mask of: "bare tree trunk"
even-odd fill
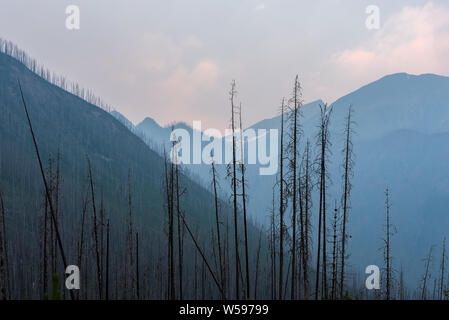
[[[181,213],[180,218],[181,216],[182,221],[194,244],[198,252],[202,258],[203,262],[207,268],[215,283],[221,295],[225,295],[222,288],[205,256],[203,252],[199,246],[197,241],[195,237],[191,231],[187,223],[183,214]]]
[[[93,180],[91,166],[89,157],[87,157],[88,167],[89,173],[89,177],[91,192],[92,201],[93,215],[93,224],[94,232],[95,248],[96,258],[97,270],[98,292],[100,301],[102,298],[102,275],[100,257],[98,237],[97,218],[95,199],[94,185]]]
[[[53,205],[51,198],[50,193],[44,171],[38,148],[36,138],[33,129],[24,97],[23,91],[19,80],[18,83],[24,108],[26,115],[31,135],[32,135],[33,142],[35,149],[36,154],[40,169],[42,178],[45,188],[47,197],[50,207],[50,211],[52,219],[56,234],[57,241],[61,255],[61,256],[65,270],[68,266],[61,239],[54,210]],[[75,297],[72,290],[69,290],[72,301]]]
[[[445,243],[446,239],[444,236],[442,247],[441,269],[440,283],[439,294],[439,300],[443,300],[444,293],[445,289],[444,284],[445,278],[444,280],[445,271],[446,249]]]
[[[351,189],[351,185],[350,178],[352,175],[353,160],[352,159],[352,146],[351,135],[352,131],[351,127],[352,123],[351,117],[352,113],[352,107],[350,106],[348,110],[348,115],[347,115],[345,132],[346,138],[344,152],[345,156],[344,165],[344,181],[343,206],[342,238],[341,241],[341,259],[340,282],[340,298],[344,297],[343,296],[344,284],[344,276],[346,253],[346,231],[347,217],[350,206],[349,205],[349,201]]]
[[[128,171],[128,207],[129,213],[128,220],[129,218],[128,225],[128,254],[130,275],[131,291],[131,297],[134,298],[135,296],[135,285],[134,264],[134,250],[133,246],[134,240],[133,221],[133,217],[132,213],[133,209],[132,204],[132,197],[131,174],[131,168]]]
[[[62,228],[62,220],[60,216],[59,204],[60,194],[60,155],[59,150],[58,150],[56,162],[56,168],[55,185],[55,189],[54,193],[55,199],[55,212],[56,222],[59,226],[59,228]],[[56,248],[58,246],[55,242],[54,249],[55,247],[54,254],[54,268],[56,274],[58,257]]]
[[[48,202],[45,196],[44,197],[45,206],[44,213],[44,233],[43,238],[44,236],[43,243],[43,290],[42,297],[45,297],[46,294],[48,294],[48,259],[47,255],[48,245],[47,241],[48,235],[48,225],[47,227],[48,219]]]
[[[84,233],[85,217],[87,209],[88,201],[88,192],[86,192],[86,194],[83,200],[83,207],[82,211],[81,222],[80,237],[78,243],[78,260],[77,258],[78,264],[77,264],[82,270],[82,263],[84,244]],[[82,289],[87,291],[87,288]],[[79,294],[78,297],[79,299]]]
[[[245,259],[246,265],[245,263],[246,271],[246,298],[249,299],[250,293],[250,287],[249,264],[248,244],[247,223],[247,211],[246,207],[245,176],[244,152],[244,148],[242,120],[242,107],[240,103],[239,112],[239,118],[240,136],[241,160],[240,164],[241,178],[242,196],[243,206],[244,233],[245,241]]]
[[[0,188],[0,200],[1,218],[0,241],[0,299],[5,300],[10,299],[10,288],[9,269],[7,249],[6,226],[6,212],[4,204],[3,195]]]
[[[276,230],[275,197],[275,186],[273,187],[272,204],[271,224],[270,227],[270,251],[271,263],[271,299],[273,300],[277,299],[277,279],[276,258],[277,260],[276,253]]]
[[[181,225],[180,217],[181,213],[180,202],[179,177],[178,164],[175,166],[176,172],[176,192],[177,222],[177,226],[178,248],[178,261],[179,283],[179,297],[182,301],[183,297],[183,229],[183,225]]]
[[[399,292],[399,298],[400,300],[404,300],[405,298],[405,290],[404,285],[403,272],[402,265],[401,268],[400,275]]]
[[[336,293],[337,287],[337,254],[338,256],[337,247],[338,243],[337,242],[337,228],[338,210],[336,204],[335,205],[332,229],[333,227],[333,239],[332,246],[333,244],[332,259],[332,276],[331,297],[332,301],[336,298],[337,292]]]
[[[106,288],[106,300],[109,300],[109,263],[110,245],[110,236],[109,238],[110,232],[110,223],[108,218],[107,222],[107,226],[106,245]]]
[[[279,229],[279,286],[279,298],[280,300],[282,295],[283,289],[283,256],[284,248],[283,250],[284,230],[284,175],[283,171],[284,153],[283,155],[284,149],[284,113],[285,107],[284,103],[285,99],[283,98],[281,108],[281,132],[280,137],[281,135],[280,158],[280,193],[279,202],[280,208],[279,212],[280,216]]]
[[[384,257],[386,268],[386,295],[385,299],[390,301],[391,297],[391,277],[392,273],[391,266],[391,255],[390,242],[391,232],[390,227],[391,229],[390,220],[390,205],[389,192],[388,187],[385,192],[386,200],[385,199],[386,213],[386,238],[384,239],[385,247],[385,257]]]
[[[139,278],[139,235],[137,231],[136,233],[136,291],[137,299],[140,299],[140,295]]]
[[[262,229],[259,233],[259,238],[257,251],[256,256],[256,263],[255,276],[254,295],[254,299],[257,299],[257,288],[259,272],[259,263],[260,257],[261,245]]]
[[[169,175],[167,167],[167,157],[164,149],[164,160],[165,182],[165,189],[167,206],[168,222],[168,244],[167,249],[168,247],[167,258],[167,299],[175,300],[172,295],[173,290],[172,286],[173,282],[172,283],[171,264],[172,249],[171,242],[171,227],[170,229],[171,221],[171,217],[170,194]]]
[[[233,202],[234,214],[234,233],[235,255],[235,296],[238,301],[240,293],[239,276],[239,251],[238,228],[238,222],[237,199],[237,188],[236,165],[236,152],[235,129],[235,124],[234,117],[235,113],[234,108],[234,98],[236,93],[235,86],[235,81],[232,81],[230,94],[231,108],[232,118],[231,122],[232,128],[232,148],[233,152],[232,169],[233,170],[232,177]]]
[[[307,300],[309,296],[309,259],[310,249],[309,245],[310,225],[309,209],[310,209],[310,163],[310,145],[309,141],[307,141],[305,153],[305,175],[304,184],[305,182],[304,192],[305,196],[304,197],[305,206],[304,211],[304,242],[303,265],[304,291],[304,296]]]
[[[422,282],[423,282],[421,294],[421,300],[426,300],[427,298],[427,283],[429,276],[429,269],[432,258],[432,253],[433,247],[432,245],[427,256],[425,260],[425,274],[424,274]]]
[[[196,301],[198,297],[197,295],[197,291],[198,285],[197,287],[198,282],[197,278],[198,274],[197,254],[197,252],[195,249],[194,258],[194,265],[195,263],[194,270],[194,298]]]
[[[325,300],[327,297],[327,273],[326,266],[327,262],[326,247],[327,243],[326,242],[326,156],[328,148],[328,127],[331,110],[327,111],[327,105],[320,106],[321,110],[320,123],[320,130],[318,136],[318,146],[320,149],[319,163],[320,189],[319,221],[318,230],[317,266],[316,271],[315,299],[318,299],[319,291],[320,258],[321,248],[322,250],[322,295]]]
[[[100,264],[102,275],[102,295],[104,294],[103,291],[104,285],[103,281],[104,275],[104,227],[105,223],[104,221],[105,217],[105,213],[104,198],[103,191],[101,191],[100,212],[99,234],[100,240],[99,239],[100,245]]]
[[[292,100],[293,104],[293,124],[292,131],[293,153],[291,163],[291,168],[293,172],[291,177],[292,181],[292,238],[291,257],[292,261],[291,276],[291,298],[293,301],[296,297],[296,291],[295,287],[296,283],[296,241],[297,207],[297,147],[299,138],[298,137],[299,133],[298,127],[298,123],[299,109],[301,105],[301,88],[299,83],[299,79],[298,75],[296,75]]]
[[[217,242],[218,250],[219,262],[220,276],[221,284],[222,288],[225,288],[224,277],[224,268],[222,260],[222,249],[221,245],[220,228],[219,214],[218,201],[217,187],[216,178],[216,172],[214,163],[212,163],[212,179],[214,192],[215,212],[216,223],[217,235]],[[224,298],[222,295],[222,299]]]
[[[225,247],[226,245],[225,252],[225,280],[227,292],[225,292],[226,296],[230,296],[231,294],[231,289],[230,280],[231,276],[230,271],[230,249],[229,222],[229,218],[227,215],[226,220],[226,236]]]

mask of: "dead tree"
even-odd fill
[[[97,275],[98,289],[99,299],[102,300],[102,272],[101,268],[100,255],[98,235],[97,214],[96,210],[94,186],[92,173],[90,160],[87,156],[88,169],[90,186],[91,190],[91,197],[93,213],[93,229],[95,245],[95,249],[97,269]]]
[[[180,216],[184,225],[194,244],[198,252],[202,258],[204,264],[207,268],[209,272],[213,279],[213,280],[217,287],[220,293],[224,298],[226,301],[226,296],[216,276],[213,271],[204,254],[198,243],[198,242],[192,232],[187,223],[183,213],[182,214],[182,211]],[[204,285],[204,280],[203,283]]]
[[[257,287],[259,276],[259,265],[261,248],[262,230],[262,228],[259,233],[258,248],[257,246],[256,257],[256,264],[255,273],[254,292],[254,299],[257,299]]]
[[[82,267],[83,256],[84,242],[84,234],[85,218],[87,209],[88,201],[88,192],[86,192],[85,196],[83,199],[83,205],[81,218],[80,227],[80,236],[78,242],[78,260],[77,258],[78,264],[77,264],[81,269]],[[44,234],[44,240],[46,236]],[[45,243],[44,246],[45,248]],[[45,257],[45,252],[44,255]],[[48,291],[43,291],[46,292]]]
[[[55,177],[54,194],[53,192],[55,199],[54,201],[55,205],[55,211],[56,223],[59,224],[61,219],[60,212],[60,189],[61,184],[60,165],[60,153],[58,148],[58,150],[56,160],[56,168]],[[57,255],[56,244],[55,242],[54,249],[55,247],[54,254],[53,264],[54,263],[53,269],[54,267],[54,272],[52,273],[56,273]]]
[[[427,298],[427,283],[430,277],[430,265],[432,260],[432,256],[433,246],[431,246],[428,254],[426,258],[424,259],[425,263],[425,272],[422,279],[422,285],[421,296],[421,300],[426,300]]]
[[[7,248],[6,225],[6,212],[4,204],[3,195],[0,188],[0,207],[1,211],[0,242],[0,299],[3,300],[10,299],[10,290],[9,269]]]
[[[46,193],[47,199],[49,203],[51,216],[53,224],[55,229],[56,237],[61,256],[64,267],[65,270],[68,266],[67,262],[62,242],[60,235],[53,204],[44,171],[36,139],[28,111],[20,82],[18,81],[19,88],[21,95],[22,101],[26,115],[28,124],[33,141],[37,158],[39,165],[40,170]],[[72,290],[70,290],[70,295],[72,300],[76,299]]]
[[[387,187],[385,193],[386,201],[385,199],[386,217],[386,226],[385,224],[386,231],[386,235],[384,239],[383,238],[384,244],[384,251],[385,273],[386,278],[385,293],[385,300],[391,300],[392,275],[391,250],[391,237],[396,231],[394,227],[390,221],[390,199],[389,190]]]
[[[105,296],[106,300],[109,300],[109,263],[110,257],[109,259],[110,249],[110,223],[108,218],[107,222],[106,241],[106,278],[105,276],[106,284],[106,291]]]
[[[231,111],[232,119],[231,117],[232,135],[232,185],[233,199],[234,221],[234,234],[235,256],[235,296],[238,301],[240,293],[239,272],[239,251],[238,228],[238,218],[237,195],[237,187],[236,164],[236,148],[235,125],[235,109],[234,100],[236,93],[236,85],[234,79],[231,84],[230,96],[231,106]]]
[[[332,272],[331,293],[331,298],[333,301],[336,297],[337,293],[337,276],[338,268],[337,264],[338,254],[338,241],[337,237],[338,217],[338,212],[337,205],[335,202],[334,214],[332,224],[333,235],[332,236],[333,240],[332,241]]]
[[[137,299],[140,299],[140,295],[139,270],[139,235],[137,231],[136,234],[136,273],[136,293]]]
[[[440,282],[439,295],[439,299],[443,301],[443,297],[445,289],[444,280],[445,282],[444,274],[445,276],[445,267],[446,253],[445,242],[446,238],[444,236],[442,246],[442,256],[440,266],[441,270],[441,274],[439,282]]]
[[[131,297],[134,297],[135,293],[135,286],[134,263],[134,250],[133,245],[134,241],[133,218],[132,192],[131,177],[131,168],[128,171],[128,212],[128,238],[127,236],[128,244],[128,254],[129,272],[131,287]]]
[[[104,239],[105,213],[106,211],[104,203],[104,195],[102,190],[101,192],[100,209],[100,213],[99,220],[100,220],[99,224],[100,252],[100,258],[102,277],[102,296],[104,293],[103,294],[104,283],[103,281],[104,277]]]
[[[309,295],[309,271],[310,249],[309,243],[311,226],[310,223],[310,210],[312,202],[311,199],[311,181],[310,146],[310,142],[307,140],[304,158],[304,175],[303,180],[304,186],[302,187],[302,191],[304,194],[302,201],[304,202],[304,206],[303,210],[304,214],[304,222],[303,220],[304,227],[303,242],[304,242],[302,250],[303,276],[304,293],[304,297],[307,299]]]
[[[48,242],[47,244],[48,236],[48,202],[45,195],[44,196],[44,201],[45,205],[44,212],[44,222],[43,243],[43,255],[42,268],[43,276],[42,274],[43,289],[42,296],[45,297],[45,296],[48,292],[48,252],[47,254],[48,246]],[[80,264],[77,265],[80,266]]]
[[[403,275],[403,269],[401,264],[400,276],[399,287],[399,300],[404,300],[405,298],[405,287]]]
[[[175,164],[176,186],[176,198],[177,220],[177,227],[178,249],[178,261],[179,283],[179,297],[182,301],[183,297],[183,243],[184,227],[181,223],[180,214],[181,216],[180,198],[183,192],[184,191],[180,191],[179,176],[179,166]],[[176,160],[176,154],[175,157]]]
[[[222,288],[226,288],[225,287],[224,274],[223,258],[221,242],[220,229],[220,225],[219,212],[218,201],[217,184],[217,180],[215,166],[213,162],[212,164],[212,181],[214,193],[215,212],[215,216],[217,236],[217,241],[218,251],[219,261],[220,279]],[[224,289],[222,290],[225,291]],[[222,298],[223,300],[223,295]]]
[[[353,147],[351,138],[353,133],[352,128],[353,123],[351,119],[352,113],[352,106],[350,106],[348,110],[348,114],[346,119],[345,134],[345,146],[343,150],[344,155],[344,159],[343,190],[344,188],[342,200],[343,210],[342,232],[341,245],[341,259],[340,282],[340,298],[343,297],[345,269],[346,250],[346,246],[347,238],[346,231],[348,215],[348,212],[350,208],[350,195],[352,186],[351,181],[353,174]]]
[[[243,210],[244,232],[245,255],[246,287],[246,298],[249,299],[250,291],[249,261],[248,246],[247,218],[246,196],[245,187],[246,183],[245,178],[244,150],[244,141],[242,122],[242,107],[240,103],[239,110],[239,114],[240,148],[240,152],[241,158],[240,162],[241,182],[242,194]]]
[[[167,283],[168,285],[168,289],[167,291],[169,299],[174,300],[176,296],[175,295],[174,269],[174,264],[173,225],[173,163],[171,166],[170,172],[168,172],[168,168],[167,158],[164,150],[165,183],[167,207],[168,219],[168,252],[167,256],[168,260],[167,268],[168,272],[167,273],[168,279]]]
[[[281,124],[280,143],[281,141],[280,150],[280,167],[279,190],[280,190],[279,203],[280,207],[279,212],[280,219],[279,224],[279,292],[279,299],[281,299],[281,294],[283,291],[283,259],[284,247],[283,249],[284,239],[284,174],[283,170],[284,158],[284,121],[285,101],[283,98],[281,108]]]
[[[276,244],[277,246],[276,239],[277,235],[276,228],[276,221],[275,198],[275,189],[276,185],[274,184],[272,194],[272,206],[270,222],[270,239],[269,243],[270,247],[271,269],[271,300],[275,300],[277,296],[276,294],[277,290],[277,279],[276,258],[277,260],[276,251]]]
[[[291,298],[292,300],[296,298],[296,253],[297,255],[296,246],[296,236],[297,214],[297,165],[298,146],[299,138],[299,118],[300,108],[302,104],[301,97],[301,88],[298,75],[296,75],[292,97],[289,101],[291,105],[290,107],[291,127],[290,140],[289,145],[290,153],[289,166],[291,171],[290,173],[290,177],[292,189],[291,193],[292,199],[292,219],[291,223],[292,227],[291,262],[292,263],[291,272]]]
[[[327,176],[326,172],[327,162],[327,155],[329,151],[329,147],[330,143],[329,138],[329,121],[332,110],[328,108],[326,104],[324,105],[320,105],[320,117],[319,132],[317,138],[317,146],[319,149],[319,156],[317,161],[318,171],[318,175],[320,178],[319,187],[320,185],[320,194],[319,198],[320,202],[319,207],[318,232],[317,261],[316,275],[315,292],[315,299],[318,299],[320,287],[319,286],[320,266],[321,267],[322,279],[322,295],[325,300],[327,297],[327,270],[326,237],[326,186]],[[321,258],[321,251],[322,253],[322,265],[320,264]]]

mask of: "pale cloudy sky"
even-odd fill
[[[52,70],[91,89],[136,124],[148,115],[164,125],[172,121],[202,120],[205,127],[214,127],[224,130],[228,125],[230,116],[228,93],[231,80],[237,80],[238,100],[244,107],[244,120],[247,125],[276,114],[281,98],[289,95],[295,74],[300,76],[305,102],[320,99],[329,102],[387,74],[405,72],[414,74],[433,73],[449,76],[449,1],[401,0],[335,0],[319,1],[277,0],[94,0],[39,0],[0,0],[0,37],[14,42]],[[65,29],[65,7],[71,4],[78,5],[81,12],[81,28],[77,32]],[[366,16],[365,10],[368,5],[377,5],[380,10],[380,30],[368,30],[365,25]]]

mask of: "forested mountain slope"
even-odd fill
[[[152,290],[144,291],[148,298],[166,298],[165,274],[167,247],[167,223],[165,171],[163,158],[151,149],[139,138],[109,113],[50,83],[32,72],[17,60],[0,52],[0,185],[6,210],[7,236],[10,260],[10,269],[14,271],[12,278],[12,296],[23,298],[41,298],[44,293],[43,287],[37,285],[43,283],[43,236],[45,228],[50,228],[49,214],[44,195],[44,187],[20,95],[18,80],[20,80],[48,180],[51,186],[65,251],[69,264],[78,264],[80,245],[84,240],[84,255],[80,266],[85,287],[81,294],[86,297],[96,297],[93,213],[93,201],[88,178],[87,157],[91,163],[98,223],[103,253],[106,243],[106,220],[110,219],[111,237],[111,276],[117,277],[113,280],[114,298],[133,297],[129,284],[133,281],[128,261],[129,235],[133,238],[139,233],[143,285],[148,289],[151,281]],[[207,255],[211,254],[210,232],[215,223],[215,210],[213,194],[181,173],[179,185],[181,190],[180,205],[181,209]],[[48,262],[55,257],[55,267],[46,266],[49,280],[53,271],[63,273],[59,254],[56,248],[56,243],[52,241],[51,255]],[[194,246],[185,231],[185,247],[186,271],[193,267]],[[220,213],[224,222],[228,213],[227,204],[220,203]],[[213,285],[208,285],[208,294],[214,295]],[[81,235],[84,220],[84,239]],[[212,281],[207,274],[206,281]],[[186,279],[186,284],[194,280]]]

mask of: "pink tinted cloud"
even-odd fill
[[[163,81],[159,83],[157,91],[164,100],[164,105],[163,118],[168,119],[175,117],[178,119],[192,120],[192,114],[195,109],[195,104],[200,100],[202,95],[213,89],[216,85],[219,73],[219,68],[217,64],[212,61],[206,60],[198,63],[191,69],[181,66],[177,68]]]
[[[382,75],[396,72],[449,74],[449,30],[449,8],[442,5],[436,5],[430,2],[421,7],[405,7],[398,13],[390,17],[368,41],[354,48],[336,54],[331,58],[338,69],[349,70],[358,77],[367,77],[371,80]]]

